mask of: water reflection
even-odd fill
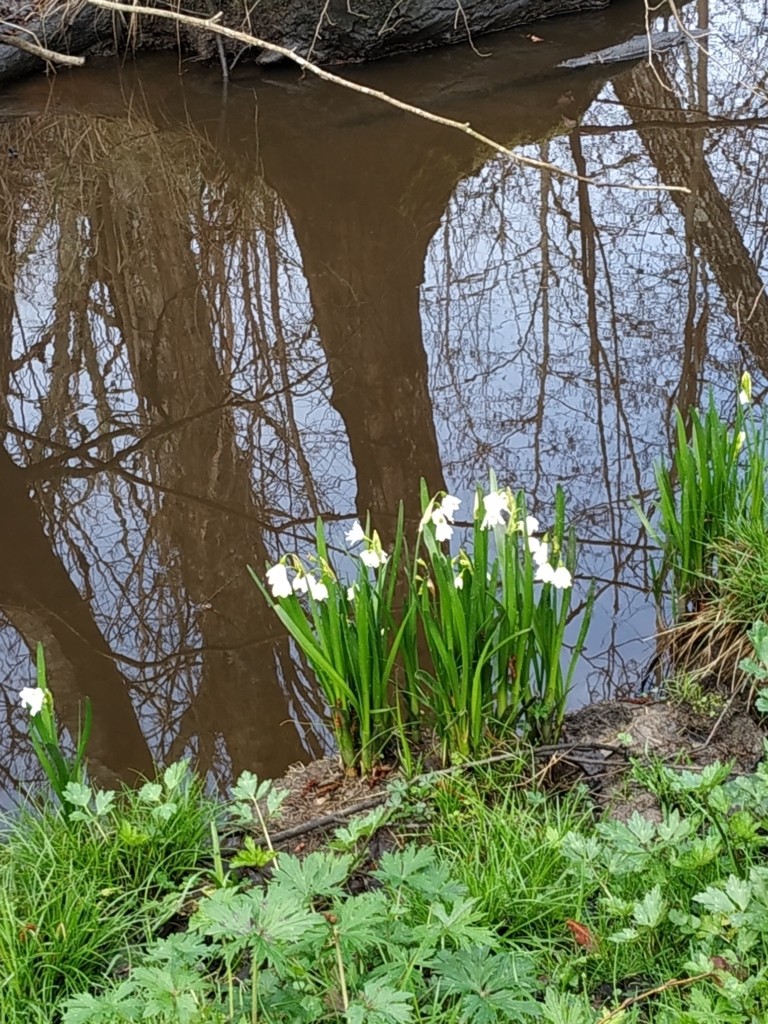
[[[544,519],[557,481],[566,484],[587,549],[582,569],[601,580],[601,595],[577,699],[635,683],[654,617],[646,597],[646,552],[628,499],[650,486],[652,461],[665,447],[671,405],[696,401],[709,383],[725,393],[743,366],[766,373],[764,141],[759,127],[768,103],[748,69],[764,65],[765,32],[735,43],[750,50],[739,67],[731,36],[754,15],[746,0],[716,26],[711,57],[681,49],[657,66],[563,72],[553,70],[560,59],[626,38],[642,26],[643,10],[621,6],[597,17],[545,26],[539,47],[522,34],[494,38],[490,58],[457,49],[355,71],[357,78],[474,125],[500,140],[577,171],[694,186],[692,195],[597,189],[496,159],[467,138],[285,71],[241,80],[223,98],[215,73],[196,69],[180,78],[165,58],[20,84],[0,100],[5,221],[0,277],[0,386],[4,417],[0,660],[7,726],[1,760],[6,784],[31,774],[13,690],[29,680],[28,648],[44,641],[61,713],[74,724],[78,697],[88,692],[95,704],[94,761],[105,779],[190,751],[222,779],[246,767],[267,774],[328,747],[308,677],[244,571],[305,544],[317,513],[338,520],[369,509],[385,533],[402,496],[412,517],[420,477],[463,493],[492,466],[501,478],[532,493]]]

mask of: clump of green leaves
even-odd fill
[[[316,851],[303,860],[281,853],[268,885],[263,888],[247,884],[221,889],[200,900],[187,934],[154,942],[129,976],[100,996],[86,994],[69,999],[63,1018],[65,1024],[93,1024],[109,1021],[176,1021],[187,1024],[211,1020],[223,1021],[256,1020],[293,1023],[341,1020],[358,1024],[404,1024],[421,1019],[452,1019],[494,1024],[516,1014],[523,1020],[534,1015],[539,984],[530,956],[491,949],[495,933],[483,924],[475,901],[438,861],[434,850],[411,845],[384,855],[371,875],[371,889],[351,897],[346,888],[353,862],[352,855]]]
[[[739,522],[765,524],[766,428],[751,405],[752,385],[748,374],[743,375],[733,420],[724,419],[718,410],[712,392],[705,411],[688,410],[687,418],[679,408],[675,410],[676,431],[671,463],[659,462],[655,470],[657,497],[652,519],[639,510],[640,517],[650,536],[659,544],[662,553],[660,563],[654,567],[654,590],[660,604],[669,585],[676,616],[699,605],[709,594],[711,580],[716,573],[718,544],[732,526]]]
[[[130,970],[65,1001],[63,1024],[98,1024],[149,1021],[157,1024],[351,1022],[361,1024],[499,1024],[508,1020],[546,1024],[598,1024],[602,1020],[664,1024],[750,1024],[768,1015],[768,841],[763,824],[768,816],[768,768],[763,764],[752,776],[733,778],[727,765],[713,764],[696,773],[654,764],[635,767],[635,778],[659,801],[659,820],[650,821],[636,812],[625,821],[595,819],[585,790],[558,797],[521,787],[506,769],[494,768],[470,778],[436,777],[429,798],[436,805],[426,846],[408,843],[387,852],[362,876],[358,845],[382,819],[383,811],[339,832],[331,849],[299,857],[278,853],[257,883],[249,869],[230,872],[225,884],[199,894],[187,931],[151,941],[132,954]],[[247,778],[235,802],[248,805],[262,784]]]
[[[70,757],[64,752],[62,740],[56,720],[53,695],[48,685],[43,645],[38,643],[36,651],[36,687],[23,688],[20,693],[22,705],[30,709],[29,736],[37,759],[44,771],[52,790],[67,813],[73,808],[66,796],[66,788],[70,783],[79,784],[83,782],[86,772],[85,758],[92,725],[92,712],[90,700],[86,699],[84,707],[84,717],[76,739],[74,754]]]
[[[403,766],[410,770],[412,745],[424,745],[436,736],[444,761],[473,758],[502,734],[522,735],[529,740],[555,741],[562,725],[567,696],[591,618],[592,591],[585,597],[576,643],[568,650],[564,636],[570,620],[576,557],[576,538],[566,523],[564,491],[557,487],[553,527],[542,533],[537,520],[528,514],[524,494],[498,488],[492,476],[488,491],[478,488],[465,548],[449,549],[460,500],[446,493],[431,497],[422,482],[422,517],[412,548],[406,544],[402,507],[391,552],[385,551],[378,533],[357,523],[345,536],[350,546],[364,545],[354,559],[355,572],[345,581],[332,563],[322,520],[316,525],[316,550],[303,559],[291,554],[266,571],[266,584],[253,577],[315,672],[325,699],[343,763],[351,771],[367,772],[397,742]]]
[[[715,717],[722,711],[725,704],[725,698],[719,693],[707,688],[693,672],[680,670],[664,681],[663,690],[667,700],[673,705],[687,707],[696,714],[711,718]]]

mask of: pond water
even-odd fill
[[[92,765],[105,780],[189,753],[219,781],[246,768],[268,775],[330,748],[311,681],[246,573],[292,550],[306,550],[317,514],[345,524],[367,512],[386,536],[401,497],[414,514],[420,478],[466,498],[492,468],[501,482],[525,490],[539,519],[547,520],[556,483],[564,484],[583,549],[578,592],[595,576],[599,599],[573,702],[635,689],[653,649],[654,610],[648,594],[649,553],[630,500],[651,490],[653,460],[667,451],[671,410],[698,402],[711,385],[726,404],[744,367],[762,384],[768,369],[768,222],[766,9],[758,0],[683,7],[684,23],[711,29],[707,51],[683,45],[657,63],[557,70],[558,61],[621,41],[644,29],[644,7],[620,2],[602,14],[551,22],[442,51],[343,72],[351,78],[466,123],[523,154],[614,184],[686,185],[691,193],[595,186],[509,161],[461,134],[287,69],[239,70],[225,92],[216,71],[162,54],[22,81],[0,95],[0,384],[4,422],[0,466],[0,680],[2,788],[35,776],[15,691],[32,680],[30,650],[42,640],[60,715],[72,725],[85,693],[94,701]]]

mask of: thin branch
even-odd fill
[[[606,1024],[622,1015],[626,1009],[635,1004],[665,992],[674,988],[685,987],[703,980],[711,979],[716,977],[716,971],[708,971],[687,978],[673,979],[653,988],[627,998],[618,1006],[607,1014],[599,1018],[598,1024]]]
[[[470,124],[439,116],[425,109],[395,98],[386,93],[356,83],[322,69],[288,48],[264,40],[240,31],[228,28],[218,23],[221,12],[208,19],[187,15],[174,10],[133,5],[112,0],[85,0],[92,5],[104,9],[122,12],[128,14],[164,18],[199,29],[208,30],[247,45],[264,49],[291,61],[307,71],[324,80],[378,100],[398,109],[439,125],[460,131],[485,146],[502,154],[522,166],[546,170],[565,178],[584,182],[599,187],[618,187],[641,191],[675,191],[687,194],[691,191],[687,187],[662,184],[656,185],[644,185],[598,181],[590,176],[586,178],[551,163],[518,154],[489,137],[473,129]]]
[[[40,45],[18,36],[1,33],[0,38],[0,44],[11,46],[36,56],[52,64],[81,67],[85,64],[85,58],[58,53]]]

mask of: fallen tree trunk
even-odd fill
[[[455,42],[474,45],[476,37],[552,16],[590,11],[608,6],[609,0],[359,0],[263,0],[254,6],[242,0],[195,0],[185,5],[185,11],[205,17],[221,10],[221,24],[240,29],[292,50],[317,63],[353,63]],[[32,41],[52,51],[72,55],[85,54],[97,47],[99,52],[116,51],[126,31],[126,23],[88,5],[79,8],[62,4],[61,9],[35,19],[26,15],[18,38]],[[209,35],[168,25],[156,19],[132,27],[131,44],[146,49],[181,46],[185,52],[216,59],[216,43]],[[14,45],[0,45],[0,82],[46,67],[43,60]],[[271,63],[273,54],[245,52],[242,46],[228,44],[228,61],[245,57]],[[6,19],[13,19],[12,8]]]

